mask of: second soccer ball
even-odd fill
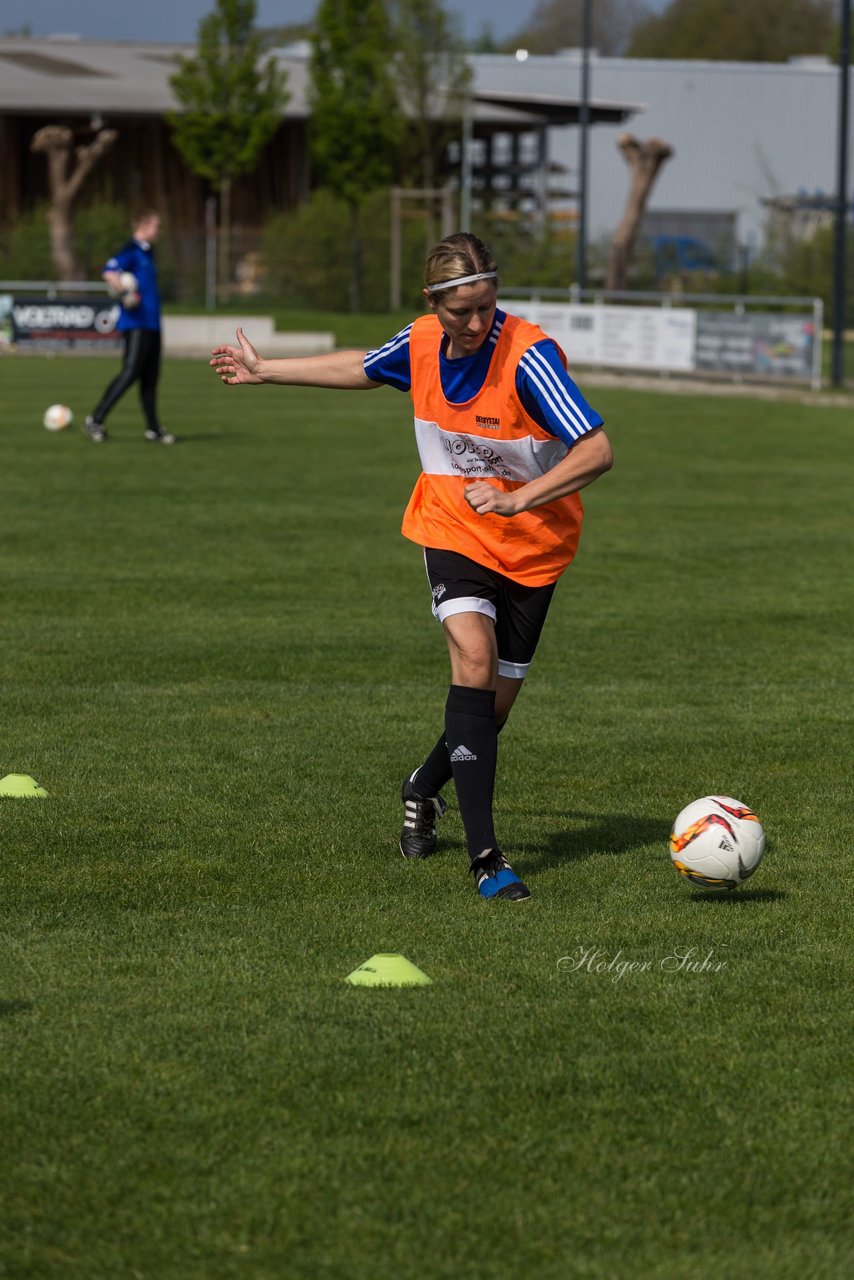
[[[72,411],[68,406],[61,404],[53,404],[44,412],[43,425],[48,431],[60,431],[66,429],[71,423],[73,419]]]

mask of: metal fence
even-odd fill
[[[573,365],[726,378],[736,381],[806,382],[815,390],[821,389],[824,307],[820,298],[641,292],[582,289],[574,285],[562,289],[550,287],[503,287],[501,297],[517,313],[537,323],[564,347]],[[98,301],[107,293],[104,281],[0,280],[0,346],[12,347],[35,311],[52,312],[40,345],[46,348],[51,324],[56,335],[55,347],[101,348],[113,337],[104,304]],[[93,316],[87,324],[82,305],[86,300]]]

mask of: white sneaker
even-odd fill
[[[95,421],[90,414],[85,418],[84,430],[91,440],[100,443],[106,440],[106,432],[102,424]]]

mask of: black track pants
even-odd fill
[[[160,366],[161,336],[159,331],[134,329],[126,332],[124,359],[121,370],[108,386],[92,416],[97,423],[104,423],[108,414],[134,382],[139,381],[139,395],[148,430],[160,431],[156,405],[156,397]]]

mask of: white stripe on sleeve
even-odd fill
[[[595,424],[586,417],[583,410],[572,397],[571,388],[560,380],[556,372],[535,345],[528,349],[520,360],[520,367],[543,398],[547,409],[572,437],[575,441],[594,428]]]
[[[381,348],[370,350],[366,353],[364,364],[365,368],[376,361],[394,353],[404,346],[408,344],[412,325],[410,324],[382,346]]]

